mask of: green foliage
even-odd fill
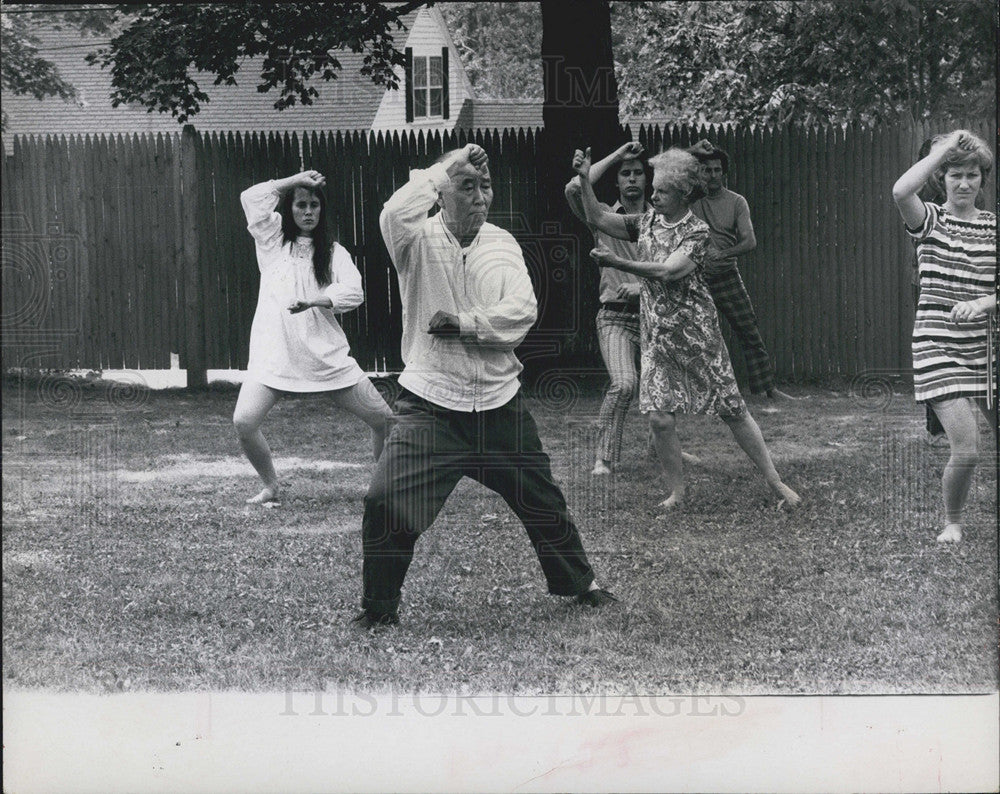
[[[543,86],[540,59],[542,31],[542,17],[539,3],[482,2],[443,3],[440,8],[459,52],[476,96],[480,98],[543,98]]]
[[[308,105],[319,95],[311,80],[334,80],[342,66],[332,52],[343,49],[365,54],[361,71],[377,85],[398,88],[398,79],[392,68],[403,64],[403,55],[395,45],[393,33],[403,28],[399,19],[425,2],[406,2],[390,7],[375,0],[357,2],[276,4],[264,3],[120,6],[117,14],[124,27],[108,46],[87,57],[89,61],[111,69],[113,106],[138,102],[150,111],[169,112],[182,123],[199,112],[201,104],[209,99],[191,73],[198,71],[214,76],[214,85],[233,84],[245,58],[264,56],[257,89],[261,93],[280,88],[274,107],[280,110],[298,103]]]
[[[4,9],[0,19],[0,84],[4,90],[19,95],[30,95],[40,99],[50,96],[57,96],[67,100],[75,97],[75,88],[61,76],[53,63],[39,55],[37,37],[30,32],[39,19],[44,18],[53,28],[72,27],[78,29],[82,35],[88,32],[104,32],[111,16],[102,10],[64,8],[60,6],[41,6],[28,4]],[[0,117],[0,130],[7,128],[7,116],[4,111]]]
[[[995,4],[987,0],[823,0],[788,2],[783,0],[743,0],[732,2],[612,2],[612,30],[620,103],[625,115],[668,116],[678,121],[783,123],[789,121],[875,122],[909,115],[914,118],[991,115],[995,106],[996,78]],[[541,98],[542,74],[540,59],[541,17],[538,3],[462,3],[448,3],[442,7],[478,97]]]
[[[989,0],[866,0],[798,2],[755,0],[751,2],[613,3],[616,51],[622,107],[630,115],[669,114],[680,120],[716,122],[745,121],[768,123],[834,121],[872,122],[908,114],[917,119],[938,115],[990,115],[995,107],[995,5]]]

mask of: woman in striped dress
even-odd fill
[[[962,516],[977,456],[978,438],[977,409],[984,414],[996,433],[996,407],[994,402],[991,322],[996,313],[997,254],[995,213],[976,208],[975,201],[993,164],[993,156],[984,141],[966,130],[957,130],[935,139],[929,154],[904,173],[893,187],[893,196],[910,235],[917,241],[920,293],[913,333],[914,384],[916,401],[930,404],[944,427],[952,452],[942,478],[946,516],[944,530],[936,537],[940,543],[962,540]],[[942,207],[919,199],[918,192],[928,180],[938,180],[947,196]]]

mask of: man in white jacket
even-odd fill
[[[403,312],[401,395],[397,399],[391,429],[365,501],[363,525],[363,611],[355,620],[364,626],[397,623],[401,589],[419,535],[429,527],[459,480],[467,475],[500,494],[525,525],[552,594],[577,597],[581,603],[598,607],[616,600],[609,592],[598,588],[564,498],[551,476],[548,456],[543,452],[534,421],[519,394],[521,365],[513,352],[535,321],[538,307],[520,247],[511,234],[485,221],[493,197],[487,155],[481,147],[472,144],[448,153],[428,169],[411,171],[410,180],[387,201],[379,221],[383,237],[398,274]],[[428,218],[435,204],[442,210]]]

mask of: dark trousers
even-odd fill
[[[740,345],[746,365],[751,393],[767,392],[774,387],[774,373],[769,356],[759,331],[758,323],[754,309],[737,267],[735,266],[721,273],[706,275],[706,282],[719,313],[726,318]]]
[[[445,409],[404,390],[396,402],[391,428],[366,497],[363,524],[363,607],[371,616],[396,612],[403,582],[419,535],[428,528],[461,478],[467,475],[500,494],[523,523],[537,555],[551,594],[571,596],[586,591],[594,577],[560,488],[553,482],[548,456],[543,452],[535,423],[519,394],[500,408],[482,412],[462,412]]]

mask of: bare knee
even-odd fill
[[[233,424],[239,438],[243,439],[248,438],[256,433],[259,429],[261,425],[261,421],[256,416],[239,411],[235,411],[233,417]]]
[[[965,462],[975,458],[978,453],[979,439],[979,434],[974,415],[970,421],[958,422],[949,421],[944,424],[947,438],[949,443],[952,460],[961,459]]]
[[[735,414],[720,414],[719,418],[731,428],[737,428],[748,423],[751,418],[750,414],[747,410],[742,413],[737,415]]]
[[[951,458],[951,462],[957,465],[970,466],[974,466],[978,456],[978,433],[963,432],[950,434],[948,437],[950,448]]]
[[[676,422],[673,414],[665,413],[656,413],[651,415],[650,420],[650,427],[653,432],[657,434],[674,432],[676,428]]]
[[[376,412],[369,414],[364,417],[364,421],[368,424],[372,431],[383,436],[387,435],[389,428],[389,423],[393,416],[392,411],[386,406],[386,412]]]

